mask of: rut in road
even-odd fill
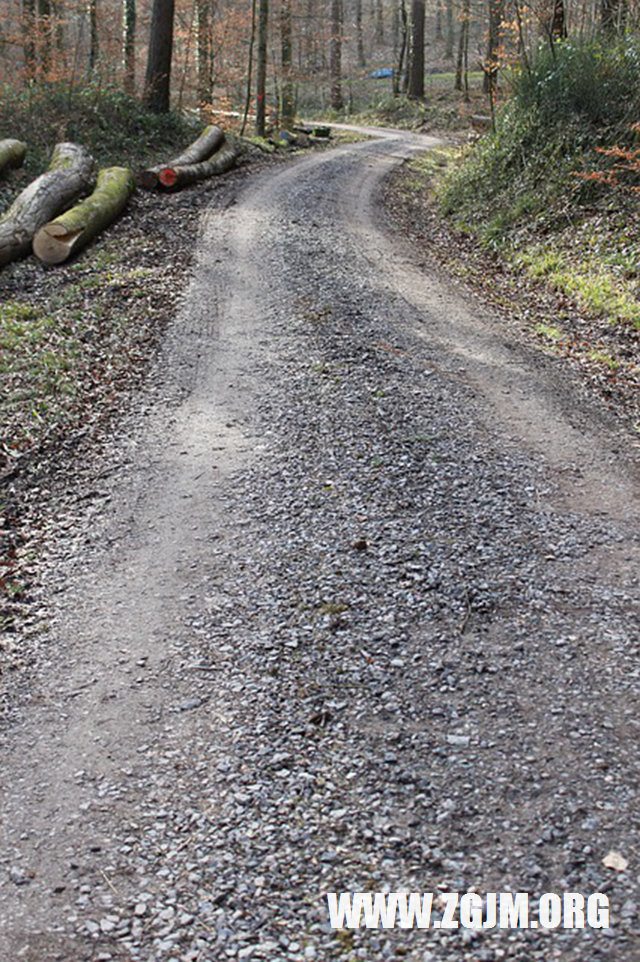
[[[386,171],[429,139],[389,133],[377,140],[338,149],[259,176],[228,211],[206,217],[193,282],[167,339],[154,389],[121,431],[122,462],[113,464],[110,508],[80,528],[31,702],[3,737],[3,843],[0,867],[0,958],[39,962],[123,959],[192,962],[224,959],[595,960],[638,960],[638,482],[627,439],[543,357],[417,264],[415,255],[376,223],[375,191]],[[467,890],[607,892],[615,925],[610,931],[330,931],[324,892]],[[602,860],[613,849],[630,863],[626,872],[606,870]]]

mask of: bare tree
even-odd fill
[[[281,124],[286,129],[292,126],[295,114],[294,93],[291,73],[292,69],[292,19],[291,0],[281,0],[280,16],[281,44],[282,87],[281,92]]]
[[[135,40],[137,13],[136,6],[136,0],[124,0],[123,7],[123,63],[124,71],[123,84],[126,92],[133,94],[135,90]]]
[[[337,111],[341,111],[344,106],[342,87],[342,0],[331,0],[331,22],[330,55],[331,95],[331,107]]]
[[[256,134],[261,137],[265,136],[266,103],[265,105],[266,89],[267,57],[268,27],[269,11],[268,0],[259,0],[257,54],[256,83],[256,117],[255,126]]]
[[[97,0],[88,0],[87,10],[89,21],[89,46],[88,67],[89,75],[93,72],[97,66],[99,55],[98,15],[97,14]]]
[[[411,55],[409,70],[409,76],[408,95],[413,99],[424,100],[424,39],[425,17],[425,0],[412,0],[412,32]]]
[[[170,85],[173,44],[174,0],[154,0],[152,14],[143,102],[148,109],[158,113],[168,112],[170,105]]]
[[[197,68],[198,100],[200,105],[212,103],[212,53],[210,11],[209,0],[196,0],[195,12],[196,16],[196,48]]]

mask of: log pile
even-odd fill
[[[170,165],[160,168],[158,178],[160,185],[166,189],[178,189],[223,173],[231,169],[235,164],[240,152],[239,146],[235,143],[228,142],[209,159],[201,162],[187,165]]]
[[[95,236],[115,220],[124,208],[135,186],[134,176],[131,170],[121,167],[103,168],[98,175],[96,188],[90,196],[38,230],[33,241],[33,250],[37,257],[47,265],[60,264],[91,241]]]
[[[27,148],[25,143],[15,139],[6,138],[0,141],[0,174],[7,170],[22,167],[25,157]]]
[[[20,193],[6,213],[0,219],[0,266],[27,254],[31,248],[32,240],[38,229],[66,208],[82,194],[92,189],[94,164],[92,157],[83,147],[70,143],[61,143],[56,146],[48,169]]]
[[[156,188],[177,189],[225,172],[233,167],[240,153],[239,146],[235,143],[226,141],[225,135],[221,128],[216,125],[209,125],[202,133],[182,154],[168,162],[142,171],[140,180],[143,187],[150,190]]]

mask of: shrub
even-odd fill
[[[496,130],[471,147],[441,186],[440,199],[443,209],[479,231],[481,236],[490,243],[501,243],[506,233],[537,218],[537,227],[552,228],[558,217],[563,217],[567,207],[591,199],[600,188],[595,180],[578,179],[573,174],[591,167],[595,149],[629,145],[633,134],[630,126],[640,115],[640,40],[630,37],[618,41],[565,42],[540,49],[529,67],[514,72],[508,80],[511,95],[498,114]]]
[[[29,147],[25,168],[27,174],[33,176],[47,167],[53,145],[60,140],[71,140],[82,144],[89,149],[100,165],[116,164],[138,166],[150,159],[190,140],[194,130],[193,122],[175,113],[160,115],[149,112],[135,99],[114,86],[91,83],[83,87],[70,87],[66,82],[39,84],[17,89],[6,87],[0,90],[0,128],[5,136],[13,136],[26,141]]]

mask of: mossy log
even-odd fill
[[[25,143],[15,139],[4,139],[0,141],[0,173],[10,169],[18,168],[23,165],[26,154],[27,147]]]
[[[189,166],[202,162],[210,158],[223,144],[225,140],[225,133],[218,125],[208,125],[197,139],[181,154],[166,163],[142,171],[140,177],[141,185],[146,189],[150,190],[159,186],[159,172],[166,168]]]
[[[4,265],[28,253],[31,247],[32,240],[38,229],[66,208],[80,195],[91,189],[94,181],[94,162],[91,156],[83,147],[70,143],[59,143],[54,149],[48,169],[20,193],[6,213],[0,219],[0,265]]]
[[[33,250],[37,257],[46,264],[51,265],[61,263],[90,242],[99,233],[115,220],[123,210],[135,186],[135,180],[132,171],[123,167],[110,167],[99,170],[96,189],[90,196],[55,219],[40,228],[33,240]]]
[[[229,142],[208,160],[198,163],[180,166],[168,166],[161,168],[158,174],[159,185],[164,188],[176,190],[230,170],[235,164],[240,153],[240,148],[238,144]]]

